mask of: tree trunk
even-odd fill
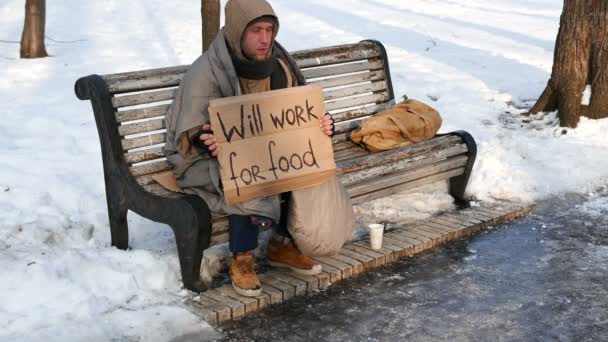
[[[564,0],[564,7],[560,22],[560,27],[556,41],[552,74],[545,89],[536,104],[531,108],[530,113],[558,111],[561,126],[568,127],[576,127],[582,115],[594,119],[608,117],[608,0]],[[582,95],[587,85],[591,85],[592,94],[589,106],[581,105]]]
[[[45,0],[26,0],[24,26],[21,39],[20,58],[39,58],[48,56],[45,46]]]
[[[211,44],[215,37],[219,31],[220,27],[220,13],[221,9],[220,0],[201,0],[201,12],[203,27],[202,31],[203,43],[203,52],[207,50]]]

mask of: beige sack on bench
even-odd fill
[[[292,191],[288,216],[288,228],[299,250],[304,254],[311,257],[332,255],[338,252],[346,241],[351,240],[355,226],[355,217],[350,197],[338,179],[335,178],[318,186]]]
[[[361,145],[366,149],[372,152],[376,152],[383,151],[405,146],[432,138],[440,128],[442,123],[442,119],[439,113],[431,107],[418,101],[412,99],[399,103],[393,107],[362,121],[361,126],[350,134],[350,139],[355,143]]]

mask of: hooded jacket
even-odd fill
[[[209,122],[208,104],[211,99],[235,96],[244,94],[229,51],[235,52],[237,58],[245,58],[241,47],[243,34],[249,23],[263,16],[275,17],[277,23],[274,36],[278,34],[278,19],[271,6],[264,0],[230,0],[226,6],[226,25],[218,34],[208,50],[195,61],[184,76],[173,101],[166,114],[167,140],[165,151],[168,162],[174,166],[173,172],[180,187],[187,193],[198,195],[206,202],[212,212],[221,214],[256,215],[265,216],[278,222],[280,215],[280,200],[278,195],[261,198],[231,206],[226,205],[221,186],[219,161],[206,154],[202,154],[190,142],[191,137],[205,124]],[[275,39],[274,41],[277,57],[281,59],[295,77],[293,81],[294,86],[305,84],[305,79],[291,56]],[[231,49],[226,45],[230,43]]]

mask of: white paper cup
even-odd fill
[[[382,240],[384,228],[384,224],[370,224],[368,225],[370,236],[371,244],[371,248],[374,250],[378,250],[382,248]]]

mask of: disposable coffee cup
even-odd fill
[[[368,225],[369,231],[371,244],[371,248],[374,250],[378,250],[382,248],[382,240],[384,228],[384,224],[370,224]]]

